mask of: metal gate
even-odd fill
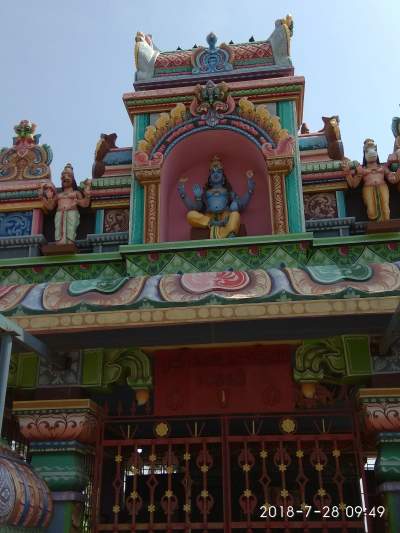
[[[108,418],[104,423],[102,435],[97,448],[94,505],[96,520],[94,532],[127,531],[171,532],[175,531],[212,533],[229,532],[235,533],[304,531],[341,532],[365,531],[364,517],[358,510],[363,505],[360,487],[363,470],[359,468],[358,438],[351,412],[308,413],[286,415],[157,420],[153,418],[130,419]]]

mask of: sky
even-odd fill
[[[122,94],[133,90],[134,70],[133,50],[135,33],[140,30],[153,35],[153,39],[159,50],[171,50],[205,44],[205,37],[211,31],[215,32],[220,42],[245,42],[253,35],[256,40],[265,40],[272,33],[276,19],[292,14],[294,21],[291,55],[296,74],[306,78],[304,118],[312,132],[322,128],[321,116],[339,115],[345,155],[352,159],[362,160],[362,145],[365,138],[372,137],[377,143],[381,160],[385,160],[393,147],[391,118],[400,114],[400,41],[399,36],[400,0],[274,0],[205,0],[199,1],[163,0],[69,0],[65,2],[50,0],[0,0],[0,146],[12,146],[13,126],[24,118],[37,123],[36,133],[41,133],[41,142],[51,145],[54,155],[52,169],[53,181],[58,184],[61,170],[68,161],[73,164],[78,182],[90,177],[95,146],[101,133],[118,133],[117,147],[132,145],[132,127],[122,101]]]

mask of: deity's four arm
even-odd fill
[[[194,196],[194,201],[185,192],[184,180],[181,180],[178,185],[178,192],[183,202],[189,211],[186,218],[191,226],[199,228],[210,228],[210,238],[217,238],[234,237],[239,233],[240,225],[240,213],[248,204],[254,191],[255,185],[253,177],[254,173],[250,170],[246,173],[248,184],[246,193],[240,197],[237,193],[233,191],[224,173],[222,163],[219,157],[215,156],[211,162],[209,176],[205,188],[196,183],[192,188]]]

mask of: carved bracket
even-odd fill
[[[302,383],[303,394],[307,397],[314,397],[317,383],[355,383],[371,375],[372,367],[368,336],[354,335],[305,341],[296,351],[294,368],[293,372],[295,381]]]
[[[107,389],[112,385],[125,382],[134,390],[140,390],[144,389],[148,390],[152,388],[152,372],[150,359],[145,353],[138,349],[132,348],[125,349],[101,349],[85,350],[83,357],[83,372],[82,385],[88,387],[93,387]]]

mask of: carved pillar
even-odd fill
[[[134,176],[131,189],[130,208],[130,219],[129,242],[134,244],[143,243],[143,238],[144,194],[143,188]],[[146,113],[144,114],[136,115],[134,122],[134,137],[133,142],[134,148],[133,152],[136,150],[139,140],[143,139],[146,128],[150,123],[150,115]]]
[[[287,157],[268,157],[266,161],[270,180],[270,191],[272,212],[273,232],[274,234],[285,233],[289,233],[289,224],[286,203],[286,198],[285,177],[291,170],[293,166],[293,159],[291,156]]]
[[[297,133],[298,128],[297,121],[297,113],[295,101],[286,100],[277,102],[277,112],[280,118],[281,126],[286,129],[295,140],[295,145],[294,164],[288,173],[285,178],[286,193],[285,202],[288,213],[288,225],[290,233],[305,232],[304,208],[303,203],[302,184],[300,158],[300,153],[298,148]]]
[[[30,444],[30,452],[32,456],[32,465],[37,473],[44,479],[52,492],[52,496],[54,503],[54,516],[47,531],[54,533],[62,531],[66,533],[77,533],[81,531],[80,524],[84,501],[90,496],[85,492],[91,475],[87,466],[94,457],[94,445],[96,441],[98,430],[98,420],[100,416],[100,410],[97,405],[90,400],[84,399],[67,400],[19,401],[13,403],[13,411],[19,422],[21,432]]]
[[[378,485],[378,491],[383,494],[386,508],[385,516],[387,521],[387,532],[392,533],[398,533],[400,529],[400,388],[384,389],[359,389],[359,399],[362,409],[362,413],[365,431],[376,435],[377,449],[378,453],[375,465],[375,474]]]
[[[144,188],[144,243],[154,243],[159,242],[159,223],[160,193],[160,179],[161,169],[158,167],[148,167],[135,170],[135,176],[138,181]]]

